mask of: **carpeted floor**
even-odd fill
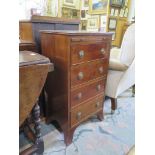
[[[118,99],[118,108],[112,116],[111,114],[110,101],[109,99],[105,101],[105,105],[104,112],[105,114],[104,121],[100,122],[95,116],[91,118],[87,121],[82,124],[75,130],[73,139],[73,143],[67,147],[65,146],[64,141],[63,133],[59,133],[59,132],[52,124],[48,125],[42,123],[42,132],[45,145],[45,150],[44,155],[125,155],[135,143],[135,126],[134,97],[131,97],[131,91],[129,90],[122,94]],[[20,134],[20,150],[23,150],[31,144],[26,138],[23,134]]]

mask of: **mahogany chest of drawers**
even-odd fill
[[[77,126],[82,122],[87,119],[92,115],[96,114],[101,121],[103,118],[103,111],[104,93],[107,74],[109,61],[109,53],[110,53],[112,33],[103,33],[72,31],[41,31],[41,38],[42,54],[50,58],[55,65],[55,71],[49,74],[46,81],[45,88],[47,95],[47,121],[57,120],[63,130],[65,142],[68,146],[71,143],[74,131]]]

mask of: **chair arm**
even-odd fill
[[[119,61],[121,52],[120,48],[112,48],[110,52],[110,58],[113,59],[118,59]]]
[[[119,61],[120,60],[114,59],[110,59],[109,62],[109,69],[112,70],[119,71],[123,71],[127,70],[128,66],[127,66]]]

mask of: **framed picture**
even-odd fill
[[[111,30],[115,30],[117,25],[117,20],[113,18],[109,18],[109,23],[108,28]]]
[[[58,1],[52,0],[48,1],[44,1],[44,6],[45,4],[44,8],[45,12],[44,15],[47,16],[57,17],[58,15],[58,7],[59,9],[58,5],[59,5]]]
[[[81,20],[81,30],[85,30],[86,32],[87,26],[87,20]]]
[[[123,7],[125,3],[125,0],[110,0],[110,6],[122,8],[120,7]]]
[[[77,19],[75,18],[80,18],[80,14],[79,10],[77,10],[75,9],[62,7],[62,17],[67,18],[72,18]]]
[[[119,16],[122,17],[124,16],[124,9],[121,9],[120,12]]]
[[[76,3],[75,5],[76,0],[63,0],[63,5],[66,6],[75,7]]]
[[[119,10],[117,9],[115,9],[114,17],[115,15],[117,17],[119,13]]]
[[[84,7],[88,7],[89,5],[89,0],[83,0],[84,6]]]
[[[62,7],[62,17],[67,18],[71,18],[71,9],[69,8]]]
[[[89,8],[89,0],[82,0],[79,2],[81,2],[80,6],[81,4],[81,10],[88,10]]]
[[[114,8],[111,8],[110,12],[110,16],[114,16],[115,10]]]
[[[101,28],[104,27],[106,28],[107,18],[107,16],[105,15],[101,15],[100,18],[100,26]]]
[[[108,0],[89,0],[89,8],[90,12],[88,13],[93,14],[103,14],[107,13]]]
[[[128,2],[128,0],[125,0],[125,6],[127,6]]]
[[[85,18],[86,16],[86,10],[81,10],[81,18]]]
[[[92,29],[97,30],[99,29],[99,16],[93,16],[90,18],[88,18],[87,23],[87,30],[94,30]]]
[[[86,15],[89,15],[89,10],[85,10]]]
[[[78,18],[79,20],[80,16],[80,11],[75,9],[71,9],[71,18],[77,19]]]
[[[127,17],[128,15],[128,8],[126,8],[124,13],[124,17]]]

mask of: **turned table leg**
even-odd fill
[[[115,98],[110,98],[111,100],[111,110],[113,111],[117,109],[117,99]]]
[[[135,95],[135,85],[133,85],[132,88],[132,97],[136,96]]]
[[[43,155],[44,149],[44,144],[43,140],[41,136],[41,132],[40,117],[40,108],[38,104],[38,101],[37,101],[33,109],[32,117],[34,125],[34,129],[35,131],[34,133],[30,126],[30,122],[32,121],[27,121],[26,125],[24,126],[26,126],[24,132],[27,128],[27,132],[25,132],[27,136],[31,139],[33,139],[34,143],[34,145],[33,145],[29,148],[20,153],[20,155],[33,155],[35,153],[38,155]]]
[[[41,154],[39,155],[43,154],[44,150],[44,144],[43,140],[41,136],[41,132],[40,117],[40,108],[38,104],[38,101],[37,101],[35,106],[33,110],[33,118],[35,126],[34,127],[36,139],[35,140],[35,144],[37,148],[37,149],[36,153]]]

